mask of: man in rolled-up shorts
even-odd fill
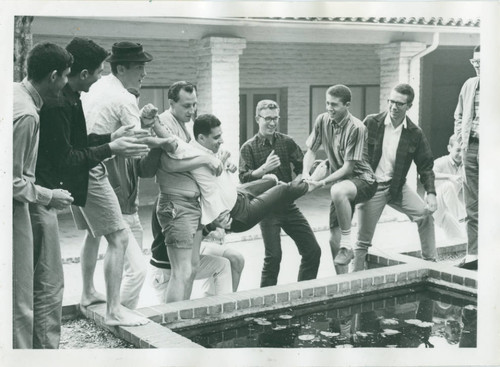
[[[145,324],[148,320],[120,304],[120,288],[124,266],[124,257],[130,237],[135,243],[134,236],[129,236],[128,227],[122,216],[118,199],[110,184],[103,164],[100,163],[90,170],[86,204],[81,207],[72,207],[75,221],[80,229],[86,229],[88,233],[82,251],[81,259],[84,288],[82,294],[82,307],[103,300],[103,296],[96,291],[93,285],[93,276],[97,260],[98,246],[95,246],[95,237],[105,236],[108,242],[108,247],[104,261],[104,269],[106,285],[107,311],[106,324],[132,326]],[[140,44],[125,41],[113,44],[111,55],[105,60],[111,64],[112,73],[102,78],[90,88],[89,92],[81,97],[89,132],[96,134],[110,134],[112,138],[115,133],[125,129],[125,133],[135,137],[149,135],[147,132],[139,133],[141,125],[140,114],[136,99],[127,89],[132,88],[138,89],[145,74],[145,63],[152,60],[152,56],[145,52]],[[139,247],[134,243],[130,246]]]

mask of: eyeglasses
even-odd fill
[[[264,119],[266,123],[274,122],[278,122],[278,121],[280,118],[280,116],[273,117],[267,116],[269,117],[263,117],[265,116],[257,115],[260,117]]]
[[[471,59],[469,60],[472,65],[472,66],[477,67],[475,66],[480,66],[480,59]]]
[[[407,104],[407,102],[403,103],[403,102],[394,101],[394,100],[389,99],[386,101],[390,104],[394,105],[398,108],[400,108]]]

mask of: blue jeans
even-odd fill
[[[475,141],[471,141],[465,155],[464,166],[466,179],[464,185],[464,189],[467,218],[466,217],[467,226],[468,246],[467,253],[471,255],[478,255],[478,189],[479,167],[479,159],[478,155],[479,143]]]
[[[60,246],[57,210],[41,205],[29,204],[33,236],[34,269],[33,284],[33,308],[34,314],[33,349],[58,349],[60,339],[63,295],[64,285],[64,277]]]
[[[261,278],[261,287],[276,285],[281,263],[282,255],[280,232],[282,228],[286,234],[290,236],[295,243],[302,258],[298,275],[298,281],[307,280],[316,278],[320,262],[321,250],[313,232],[308,222],[296,205],[292,202],[278,212],[274,212],[263,219],[260,224],[262,234],[265,248],[265,255]]]

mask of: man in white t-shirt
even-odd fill
[[[439,158],[434,161],[434,168],[437,196],[437,209],[434,215],[436,224],[444,230],[449,238],[454,242],[465,242],[467,238],[463,227],[459,222],[466,216],[464,200],[463,184],[465,179],[465,173],[462,162],[461,146],[457,141],[455,135],[452,135],[449,140],[448,148],[449,154]]]

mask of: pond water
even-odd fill
[[[410,294],[388,295],[385,298],[367,301],[363,296],[363,303],[357,302],[355,298],[347,302],[325,303],[318,305],[284,310],[274,313],[267,313],[199,327],[175,331],[208,348],[248,348],[259,347],[282,348],[351,348],[356,347],[419,348],[452,348],[476,346],[476,303],[474,297],[451,295],[438,290],[425,290]]]

